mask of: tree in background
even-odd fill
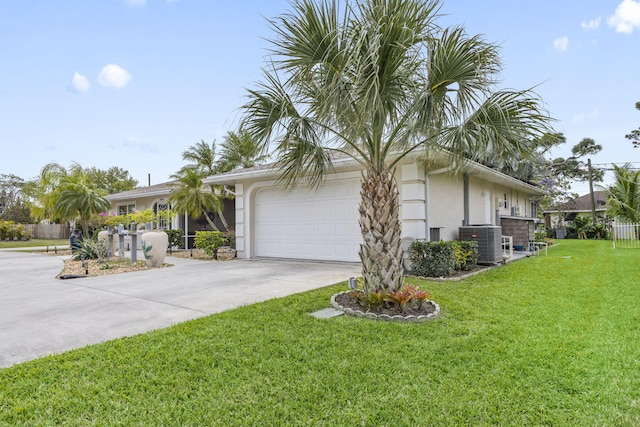
[[[85,168],[84,171],[88,179],[96,189],[104,191],[107,194],[114,194],[134,189],[138,185],[138,181],[131,177],[128,171],[115,166],[105,170],[99,169],[95,167]]]
[[[640,128],[637,129],[632,131],[631,132],[631,133],[625,136],[625,137],[631,141],[634,146],[634,148],[636,148],[640,146]],[[640,110],[640,102],[636,102],[635,107],[636,109]]]
[[[412,0],[349,0],[341,7],[334,1],[297,0],[292,2],[293,11],[270,22],[276,37],[272,41],[273,53],[263,82],[249,92],[243,126],[256,141],[273,146],[281,174],[279,181],[291,189],[304,178],[313,186],[319,186],[331,168],[333,155],[350,156],[363,168],[359,213],[363,243],[360,249],[365,293],[395,291],[403,285],[403,274],[398,185],[393,177],[397,167],[410,152],[449,152],[453,163],[462,165],[467,155],[491,151],[505,160],[517,154],[526,159],[533,149],[531,141],[549,131],[549,119],[536,95],[530,91],[495,90],[496,76],[501,67],[497,45],[485,42],[480,36],[468,36],[462,27],[443,28],[435,23],[440,5],[438,1]]]
[[[181,153],[183,161],[189,162],[179,170],[175,175],[179,175],[188,170],[195,172],[203,178],[212,175],[216,174],[216,146],[215,139],[210,145],[203,140],[202,140]]]
[[[596,155],[603,147],[590,138],[584,138],[571,148],[571,156],[567,157],[549,158],[549,152],[567,142],[566,137],[561,133],[548,133],[540,138],[533,141],[534,151],[532,157],[525,159],[515,156],[502,164],[494,160],[489,159],[488,164],[506,174],[541,187],[548,193],[541,202],[543,209],[579,196],[571,191],[571,182],[576,181],[584,182],[590,179],[594,182],[602,182],[604,175],[604,170],[593,168],[589,169],[588,161],[584,157]]]
[[[128,172],[114,166],[106,171],[95,168],[84,169],[80,164],[74,162],[67,168],[57,163],[53,162],[44,166],[36,179],[26,182],[23,187],[23,193],[31,205],[31,214],[36,221],[47,219],[53,222],[69,220],[74,222],[72,212],[76,212],[78,218],[81,222],[85,222],[87,212],[93,212],[92,206],[102,206],[104,211],[108,211],[110,206],[99,200],[104,196],[113,192],[127,191],[123,189],[132,189],[136,182],[132,180]],[[64,197],[65,203],[69,203],[68,207],[62,205],[59,199],[63,190],[66,190]],[[87,222],[83,226],[88,228]],[[75,196],[79,200],[74,200]]]
[[[632,170],[629,164],[618,166],[614,164],[614,184],[605,189],[608,197],[607,206],[607,215],[618,218],[623,221],[628,221],[632,223],[640,223],[640,170]]]
[[[26,183],[22,178],[12,174],[0,174],[0,220],[9,221],[13,221],[17,223],[27,223],[31,222],[31,218],[30,205],[23,192],[23,189]]]
[[[269,157],[264,151],[264,146],[260,144],[247,132],[241,129],[237,132],[228,132],[223,143],[222,142],[220,154],[216,162],[216,172],[221,173],[228,172],[237,168],[248,168],[263,163]]]

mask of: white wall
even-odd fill
[[[440,238],[444,240],[454,240],[458,238],[458,231],[464,220],[464,186],[462,173],[454,174],[444,169],[426,168],[420,163],[408,161],[397,168],[396,177],[400,194],[400,216],[402,223],[402,236],[406,241],[430,239],[429,228],[440,228]],[[530,202],[529,195],[472,175],[469,180],[469,224],[496,224],[496,210],[501,215],[507,216],[511,214],[511,207],[515,205],[520,208],[520,216],[530,215]],[[252,207],[255,203],[255,194],[260,188],[275,185],[275,181],[264,179],[247,179],[236,185],[236,245],[239,258],[248,258],[252,256],[254,222]],[[358,177],[360,173],[358,169],[352,168],[343,172],[329,175],[328,180]],[[507,193],[507,205],[502,204],[504,197]]]
[[[428,199],[427,203],[428,213],[428,228],[440,228],[440,238],[443,240],[453,240],[458,238],[458,229],[462,224],[464,217],[464,192],[462,175],[453,175],[449,172],[445,172],[434,175],[427,175],[428,187]],[[474,209],[471,205],[470,212]]]

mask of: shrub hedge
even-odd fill
[[[27,240],[31,237],[24,231],[22,224],[12,221],[0,220],[0,240],[20,240],[24,239]]]
[[[446,277],[451,276],[454,270],[469,271],[473,269],[476,265],[478,260],[478,243],[474,241],[440,241],[436,242],[414,241],[409,248],[409,256],[411,267],[411,273],[417,276],[432,277]]]
[[[184,231],[181,229],[171,229],[169,230],[163,230],[168,236],[169,248],[174,247],[179,247],[184,246]]]

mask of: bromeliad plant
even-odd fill
[[[405,313],[411,302],[413,301],[418,309],[422,308],[425,301],[432,297],[427,291],[419,289],[416,285],[404,285],[401,289],[390,292],[385,291],[375,292],[368,292],[358,289],[350,291],[355,300],[366,310],[377,311],[387,307],[396,307],[400,312]]]

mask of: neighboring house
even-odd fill
[[[587,217],[591,217],[592,213],[592,207],[590,194],[586,194],[550,208],[544,211],[545,225],[548,227],[562,227],[574,221],[577,216]],[[595,207],[596,215],[600,218],[606,218],[606,205],[607,199],[606,192],[602,191],[594,191]]]
[[[203,182],[235,186],[236,228],[236,247],[239,258],[267,257],[354,262],[359,261],[358,251],[362,238],[359,225],[359,212],[361,169],[353,159],[345,157],[334,160],[332,173],[328,174],[323,184],[314,190],[303,182],[288,192],[277,184],[279,170],[272,164],[237,170],[206,178]],[[533,239],[533,226],[537,213],[537,201],[544,193],[541,189],[474,162],[467,164],[461,172],[455,173],[443,161],[441,166],[426,167],[412,158],[406,158],[405,163],[397,168],[396,177],[400,191],[402,231],[405,242],[416,240],[457,240],[461,225],[489,224],[498,225],[504,221],[511,221],[515,228],[523,229],[526,242]]]
[[[171,190],[170,184],[176,181],[170,181],[145,187],[141,187],[131,190],[106,196],[106,198],[111,204],[111,212],[115,215],[121,215],[137,211],[148,209],[152,209],[156,214],[161,210],[165,210],[170,208],[168,201]],[[207,222],[203,217],[196,219],[191,218],[184,215],[177,215],[168,223],[154,224],[154,227],[161,229],[183,229],[187,235],[192,235],[199,230],[209,230],[210,228]],[[230,226],[235,222],[235,204],[233,199],[224,199],[224,208],[223,213]],[[219,229],[224,230],[223,226],[218,215],[214,213],[210,213],[210,217],[213,219],[214,223]]]

